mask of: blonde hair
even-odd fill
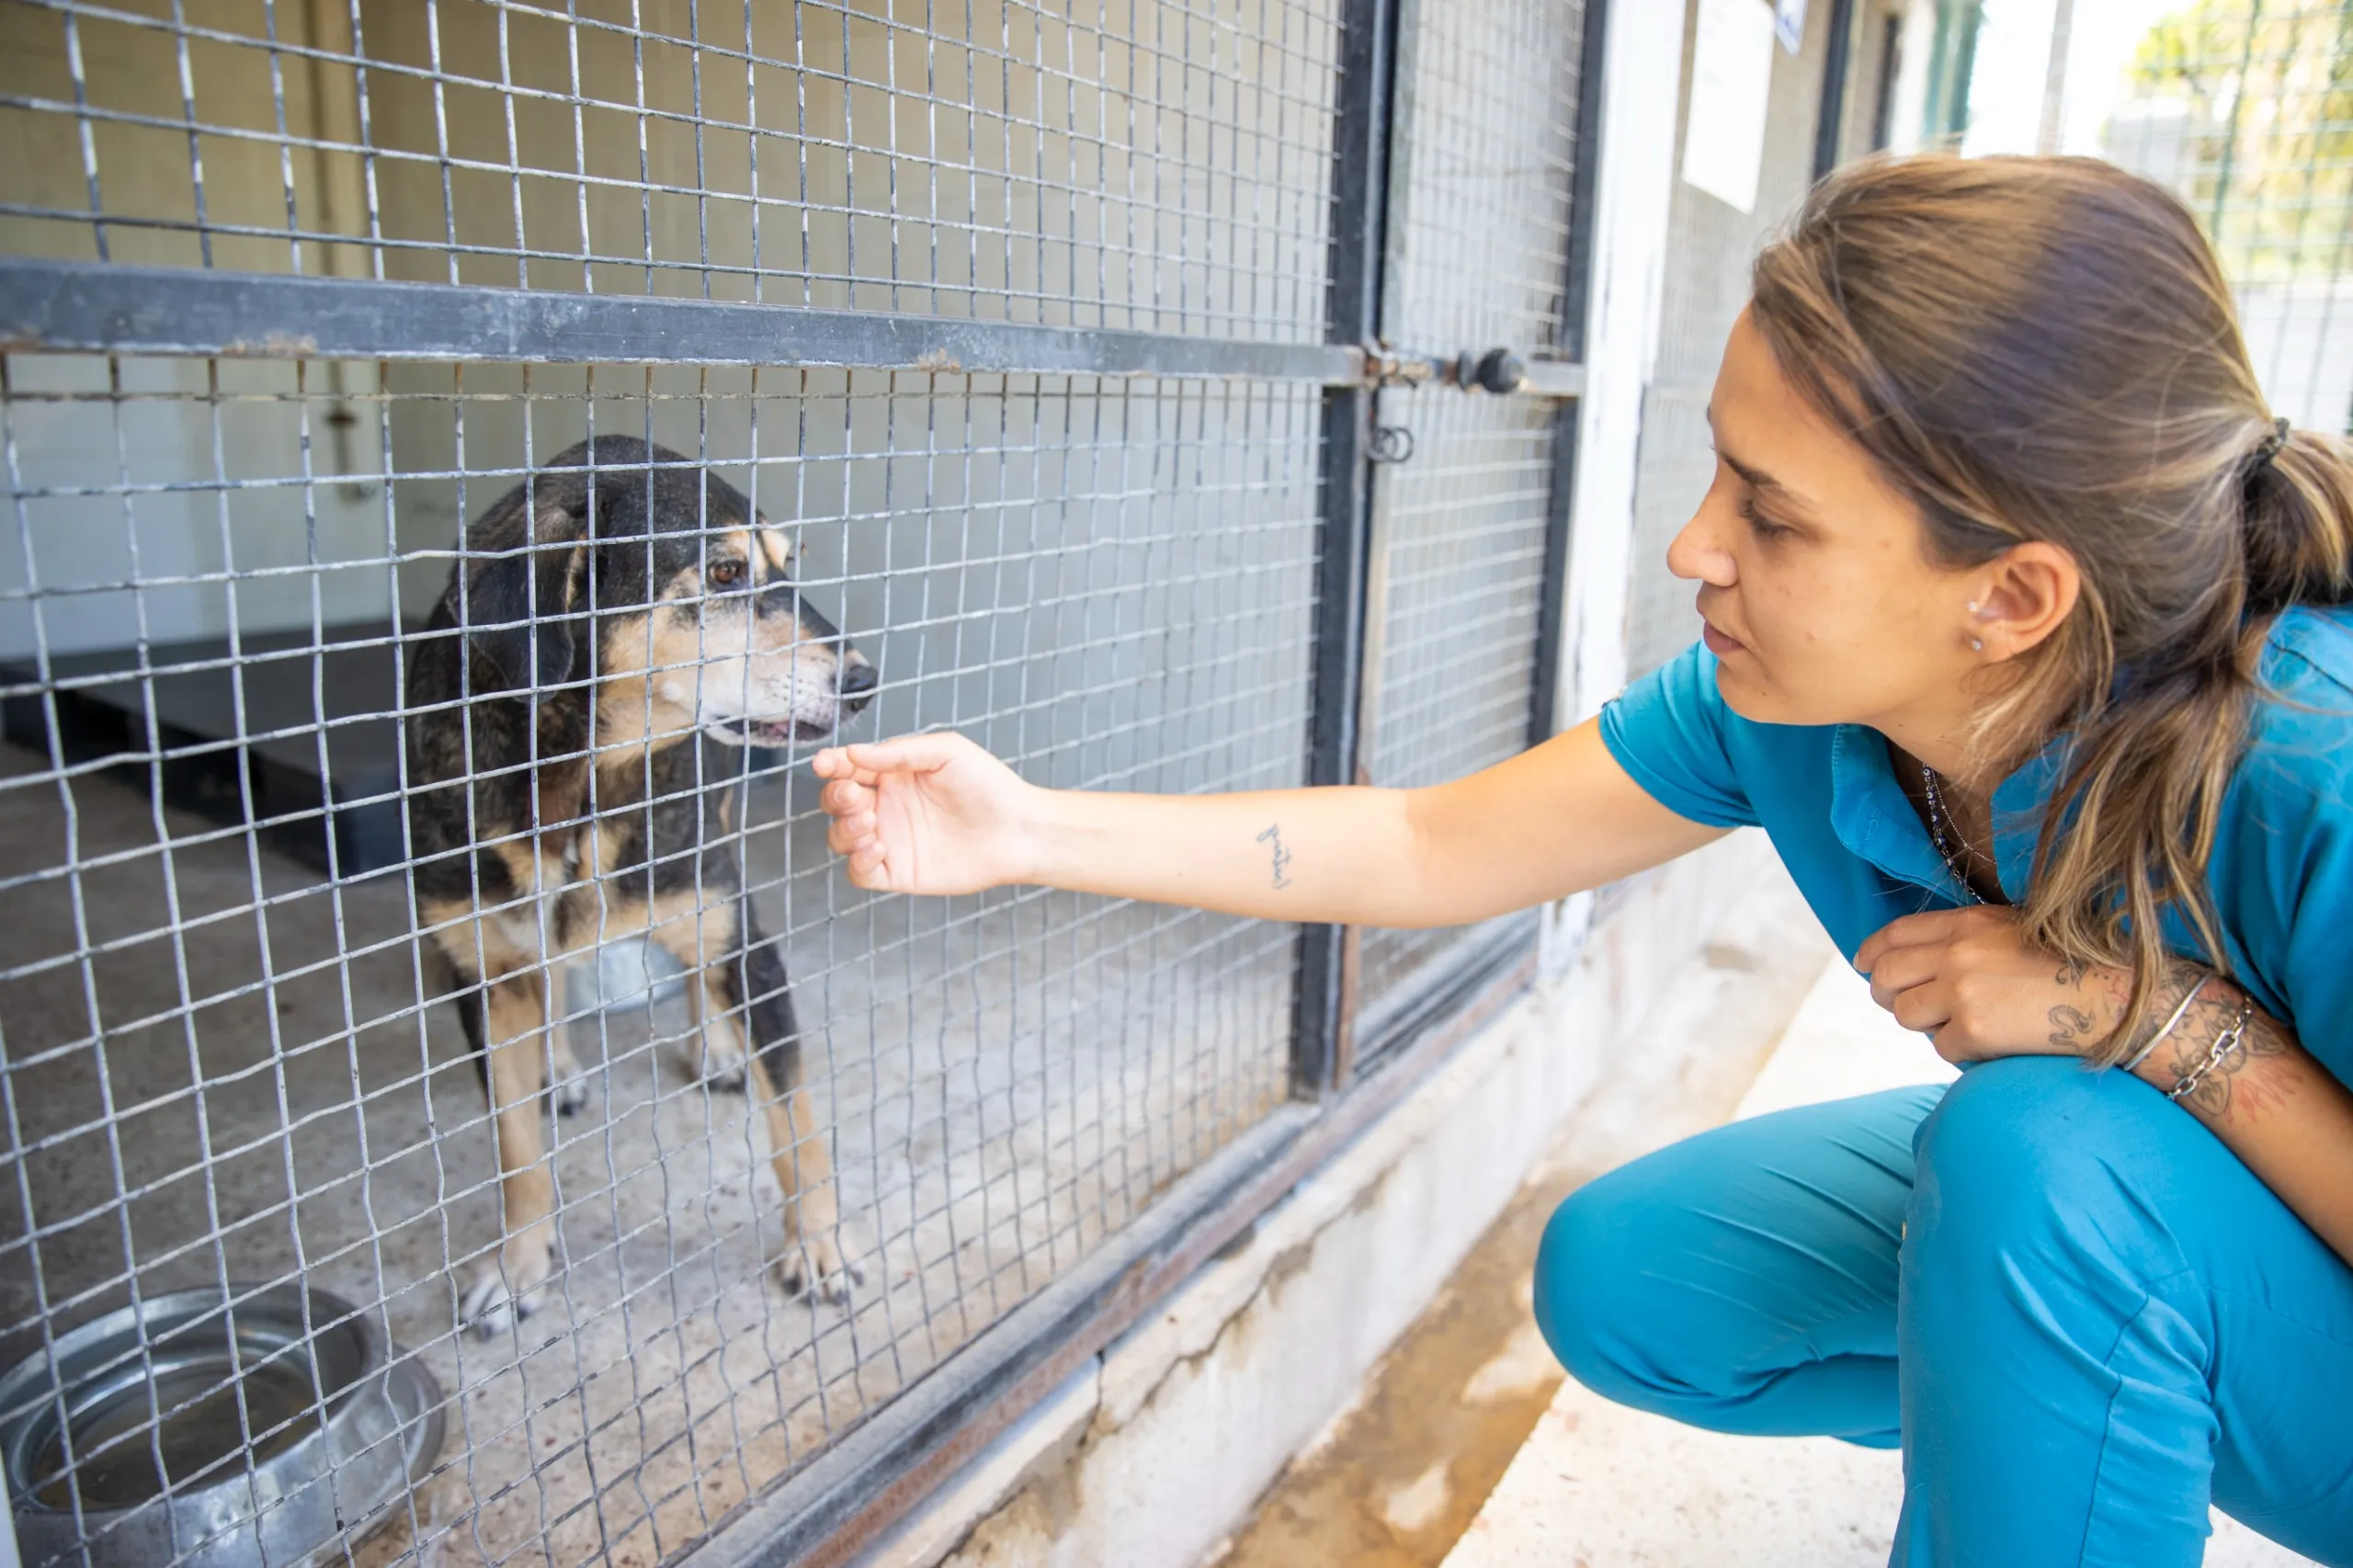
[[[2270,619],[2289,605],[2353,597],[2353,450],[2343,438],[2296,429],[2263,461],[2276,427],[2249,361],[2220,264],[2186,208],[2164,188],[2097,160],[1936,155],[1869,159],[1828,176],[1755,266],[1752,315],[1783,372],[1919,506],[1930,558],[1955,568],[1980,564],[2021,540],[2044,540],[2069,551],[2083,574],[2078,607],[2045,643],[2007,665],[1973,735],[1977,771],[1989,778],[2028,760],[2054,736],[2065,737],[2058,782],[2040,824],[2022,915],[2027,939],[2075,964],[2129,966],[2133,981],[2125,1016],[2094,1056],[2113,1062],[2149,1023],[2154,992],[2169,963],[2161,917],[2176,914],[2218,969],[2230,960],[2205,877],[2225,792],[2243,750]]]

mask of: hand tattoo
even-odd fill
[[[1256,836],[1256,841],[1271,845],[1272,887],[1279,891],[1292,885],[1287,879],[1285,873],[1292,857],[1280,839],[1279,824],[1271,825]]]
[[[2061,1003],[2049,1010],[2048,1020],[2053,1027],[2048,1041],[2055,1049],[2069,1054],[2081,1054],[2091,1043],[2097,1022],[2090,1015],[2070,1005]]]

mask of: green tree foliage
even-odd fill
[[[2186,155],[2173,176],[2208,229],[2231,276],[2242,282],[2353,271],[2353,0],[2196,0],[2154,27],[2143,38],[2131,62],[2127,102],[2143,115],[2159,108],[2179,115]]]

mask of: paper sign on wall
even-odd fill
[[[1769,0],[1699,0],[1682,177],[1689,184],[1744,212],[1752,212],[1756,199],[1773,60],[1776,16]]]
[[[1784,50],[1792,56],[1799,54],[1802,47],[1808,0],[1775,0],[1775,29],[1777,38]]]

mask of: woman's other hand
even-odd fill
[[[1870,977],[1873,997],[1906,1028],[1927,1035],[1941,1058],[1957,1064],[2021,1054],[2082,1055],[2104,1040],[2120,1018],[2131,983],[2128,971],[2112,968],[2078,969],[2025,943],[2016,912],[2002,907],[1978,906],[1905,916],[1891,923],[1869,938],[1856,955],[1855,967]]]
[[[829,847],[846,858],[852,884],[871,891],[938,895],[963,893],[1028,879],[1034,867],[1027,808],[1039,792],[977,744],[956,733],[929,733],[823,750],[812,760],[815,773],[826,781],[820,802],[830,817]]]

